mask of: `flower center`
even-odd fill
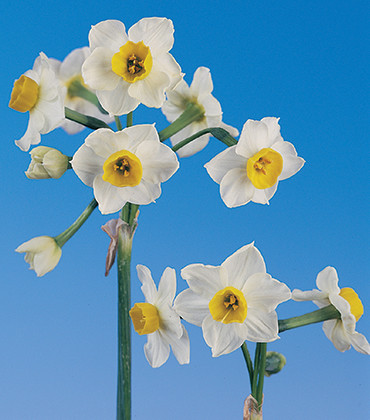
[[[281,173],[283,168],[283,159],[280,153],[277,152],[270,148],[263,148],[258,152],[247,160],[247,175],[250,180],[254,186],[258,189],[265,189],[273,186],[277,181],[278,177]]]
[[[341,289],[339,295],[343,298],[350,304],[350,308],[351,314],[355,317],[356,321],[357,322],[363,314],[364,312],[363,304],[362,303],[356,292],[351,288],[346,287]]]
[[[136,43],[129,41],[120,48],[119,52],[114,54],[111,61],[112,67],[112,71],[123,78],[126,82],[133,83],[148,76],[152,68],[153,61],[150,49],[141,41]]]
[[[32,79],[24,75],[22,75],[19,79],[15,81],[11,95],[11,98],[9,103],[9,107],[17,111],[24,112],[29,111],[33,108],[36,103],[38,99],[39,89],[39,85]]]
[[[210,312],[214,320],[221,322],[225,324],[236,322],[243,323],[247,315],[247,303],[243,293],[239,290],[233,287],[229,286],[216,293],[209,303]]]
[[[67,95],[69,99],[72,99],[76,97],[80,97],[82,92],[88,89],[87,85],[85,84],[81,74],[79,74],[72,77],[64,83],[67,89]]]
[[[126,150],[122,150],[113,154],[104,162],[103,167],[104,173],[102,177],[103,180],[110,183],[115,186],[120,187],[124,187],[128,186],[132,187],[138,185],[141,180],[143,171],[141,163],[137,156]]]
[[[159,315],[157,308],[153,305],[149,303],[136,303],[129,312],[129,314],[132,320],[135,331],[140,335],[149,334],[154,332],[159,329],[160,320]]]

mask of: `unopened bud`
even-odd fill
[[[69,158],[56,149],[44,146],[39,146],[30,151],[31,158],[31,162],[28,169],[25,173],[29,179],[44,179],[53,178],[58,179],[65,173],[68,168]]]
[[[280,353],[272,351],[268,351],[266,354],[266,359],[265,376],[270,376],[279,372],[282,370],[286,363],[286,359],[285,356]]]

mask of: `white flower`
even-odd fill
[[[213,180],[220,184],[220,191],[222,199],[228,207],[235,207],[243,205],[251,201],[263,204],[268,204],[269,200],[275,193],[279,181],[290,177],[300,170],[305,161],[297,155],[295,148],[291,143],[284,141],[280,134],[279,118],[267,117],[260,121],[248,120],[244,126],[237,145],[230,147],[222,152],[204,166]]]
[[[9,107],[18,111],[23,112],[29,111],[29,121],[27,130],[23,137],[19,140],[15,141],[16,145],[24,151],[28,151],[31,145],[40,143],[41,139],[40,134],[46,134],[58,127],[64,118],[64,93],[52,69],[48,59],[44,53],[40,53],[34,63],[33,69],[28,71],[15,81],[10,100]]]
[[[85,62],[82,68],[82,74],[86,84],[97,91],[97,95],[104,108],[112,114],[117,115],[127,114],[132,111],[141,103],[149,107],[161,107],[165,99],[164,91],[173,87],[179,82],[182,76],[180,67],[169,52],[174,42],[173,34],[174,28],[171,20],[164,18],[143,18],[131,27],[126,35],[124,23],[116,20],[103,21],[91,28],[89,38],[91,54]]]
[[[173,146],[181,141],[202,130],[209,127],[221,127],[227,130],[234,137],[238,135],[238,130],[223,123],[221,106],[217,99],[212,95],[213,88],[213,84],[209,68],[204,67],[199,67],[194,74],[193,80],[189,88],[185,81],[181,80],[174,89],[167,92],[168,99],[162,107],[162,111],[170,122],[175,121],[185,110],[188,104],[192,103],[197,105],[204,109],[204,116],[199,120],[192,123],[176,134],[171,137],[171,142]],[[178,150],[179,157],[184,157],[191,156],[204,148],[208,143],[211,134],[205,134]]]
[[[82,66],[87,57],[91,54],[88,47],[84,47],[82,48],[78,48],[69,53],[63,62],[55,59],[50,59],[51,64],[59,81],[65,92],[65,96],[64,100],[65,106],[82,114],[98,118],[107,123],[113,122],[113,118],[106,114],[101,113],[95,105],[79,96],[77,96],[75,91],[81,87],[87,89],[89,88],[84,84],[81,72]],[[67,133],[74,134],[82,131],[85,127],[82,125],[72,121],[65,119],[61,125],[61,126]]]
[[[303,291],[296,289],[292,291],[292,299],[298,301],[304,301],[311,300],[320,308],[327,306],[331,304],[341,313],[341,319],[334,319],[323,322],[323,331],[329,339],[339,351],[343,352],[349,349],[352,345],[356,351],[365,354],[370,354],[370,346],[365,336],[355,331],[356,323],[363,314],[363,305],[356,292],[352,289],[347,287],[340,289],[338,286],[338,276],[334,267],[328,266],[319,273],[316,279],[316,283],[319,290]]]
[[[146,303],[136,303],[130,311],[130,315],[136,332],[141,335],[147,334],[147,342],[144,347],[145,356],[152,367],[159,367],[167,361],[170,351],[170,345],[175,356],[180,364],[185,364],[189,363],[190,355],[190,345],[187,331],[181,323],[180,318],[173,309],[172,304],[176,291],[176,275],[174,269],[167,267],[163,273],[157,290],[149,269],[143,265],[137,265],[137,272],[142,285],[141,289],[145,297]]]
[[[32,149],[30,153],[31,157],[31,162],[28,169],[25,173],[29,179],[44,179],[53,178],[57,179],[61,177],[66,171],[68,167],[69,160],[68,156],[64,155],[59,150],[49,147],[43,146],[39,146]]]
[[[42,276],[55,268],[59,261],[62,253],[61,249],[54,239],[54,238],[47,236],[39,236],[41,237],[36,237],[20,245],[15,251],[21,253],[25,252],[26,254],[24,258],[26,262],[30,264],[30,269],[34,269],[38,277]]]
[[[229,353],[240,347],[245,340],[256,342],[270,342],[278,338],[278,321],[275,309],[278,304],[289,299],[291,294],[287,286],[267,274],[263,258],[257,248],[252,243],[243,247],[230,256],[219,266],[212,266],[200,264],[193,264],[186,267],[181,271],[181,275],[187,282],[190,288],[180,293],[176,299],[174,305],[176,312],[188,322],[202,327],[205,342],[212,348],[212,353],[214,357]]]
[[[86,138],[84,143],[76,152],[71,163],[72,167],[81,180],[87,185],[93,187],[95,197],[103,214],[113,213],[118,211],[128,202],[139,205],[153,203],[161,194],[160,183],[166,181],[175,173],[179,166],[176,154],[167,146],[160,142],[158,134],[153,125],[138,125],[130,127],[118,132],[103,128],[95,131]]]

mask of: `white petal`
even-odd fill
[[[268,136],[271,142],[275,142],[281,139],[282,140],[280,133],[280,127],[279,122],[280,118],[272,117],[266,117],[261,119],[261,122],[265,124],[267,126],[268,132]]]
[[[278,185],[277,181],[272,187],[265,189],[262,190],[256,189],[252,198],[252,201],[257,203],[264,204],[269,204],[269,201],[275,193],[277,189]]]
[[[338,286],[338,276],[336,271],[334,267],[329,266],[324,269],[317,275],[316,282],[318,288],[323,291],[332,294],[330,293],[335,293],[339,294],[340,290]]]
[[[181,321],[179,316],[173,308],[171,308],[168,302],[161,300],[157,298],[156,306],[159,313],[160,321],[160,331],[162,336],[166,338],[166,341],[170,343],[171,340],[179,339],[182,334],[182,330]]]
[[[253,308],[269,312],[274,311],[278,304],[291,299],[291,293],[288,287],[284,283],[272,278],[269,274],[261,273],[256,273],[248,278],[242,291],[245,296],[247,301],[248,309]]]
[[[44,119],[42,128],[40,129],[40,133],[44,134],[48,133],[56,128],[61,124],[65,117],[64,108],[64,104],[61,96],[55,100],[51,101],[46,101],[40,100],[30,113],[30,117],[37,111],[43,114]]]
[[[113,53],[109,50],[100,47],[95,49],[85,61],[82,67],[82,75],[86,84],[93,89],[102,90],[108,90],[110,91],[116,88],[121,78],[112,71],[112,66],[111,62]]]
[[[248,336],[244,339],[254,342],[270,342],[275,340],[280,337],[278,337],[278,321],[276,312],[274,311],[266,313],[266,312],[253,308],[248,308],[247,317],[244,323],[248,329]]]
[[[252,120],[247,120],[243,127],[242,134],[241,132],[240,138],[236,147],[236,153],[248,158],[252,156],[262,149],[270,147],[273,143],[269,139],[267,126],[263,122]]]
[[[114,52],[118,51],[120,47],[124,45],[128,40],[127,36],[125,32],[125,25],[121,22],[117,20],[107,20],[101,22],[96,25],[92,26],[92,27],[89,33],[89,39],[90,47],[91,51],[98,47],[103,47],[110,50]]]
[[[174,303],[174,308],[177,313],[184,319],[188,322],[198,326],[201,326],[204,319],[209,313],[209,300],[196,294],[190,289],[186,289],[177,296]]]
[[[136,267],[138,277],[142,285],[141,289],[144,295],[147,302],[153,304],[157,301],[158,294],[157,289],[153,280],[151,272],[148,267],[144,266],[145,265],[138,264]]]
[[[128,94],[132,97],[136,99],[148,107],[152,107],[159,108],[164,104],[165,98],[164,91],[169,87],[170,83],[170,79],[168,75],[158,70],[152,69],[149,75],[144,79],[131,83],[128,89]]]
[[[36,253],[33,261],[34,269],[38,277],[40,277],[51,271],[55,268],[59,261],[61,257],[62,251],[59,246],[54,248],[50,247],[46,249],[40,253]]]
[[[221,197],[225,204],[229,207],[235,207],[243,205],[248,203],[252,199],[255,188],[249,179],[246,172],[245,168],[236,168],[229,171],[223,178],[220,185],[220,191]]]
[[[339,320],[330,320],[324,322],[322,327],[325,334],[329,340],[333,343],[337,350],[343,352],[350,349],[350,343],[348,335],[343,327],[343,323]]]
[[[170,84],[168,89],[172,89],[179,84],[182,79],[181,67],[176,61],[172,55],[168,53],[163,53],[155,58],[155,66],[170,77]]]
[[[177,154],[182,158],[191,156],[198,152],[202,150],[206,147],[208,143],[210,138],[210,134],[204,134],[193,141],[184,146],[177,150]],[[189,135],[184,131],[188,129],[190,131],[194,131],[190,125],[177,134],[171,137],[171,141],[172,145],[178,144],[178,143],[186,138],[191,136],[193,133]]]
[[[61,64],[58,70],[58,74],[59,78],[66,81],[72,77],[81,74],[81,69],[83,64],[86,59],[90,54],[90,51],[88,47],[79,48],[75,49],[69,53]]]
[[[93,182],[94,195],[99,204],[99,209],[102,214],[107,214],[114,213],[120,210],[126,204],[127,200],[124,188],[114,186],[108,182],[106,182],[102,179],[101,175],[97,175]]]
[[[238,129],[235,128],[230,125],[226,124],[223,122],[222,121],[219,125],[220,128],[222,128],[228,132],[232,137],[236,137],[240,134],[239,133]]]
[[[205,115],[207,119],[209,127],[213,127],[218,126],[221,124],[222,115],[222,111],[221,106],[218,100],[211,95],[209,95],[204,97],[199,98],[199,103],[204,107],[205,111]],[[210,117],[214,117],[211,121]]]
[[[239,290],[242,290],[249,277],[256,273],[266,273],[266,267],[262,256],[258,249],[251,243],[239,249],[224,261],[221,266],[227,270],[228,276],[228,285],[232,286]]]
[[[327,293],[315,289],[308,291],[302,291],[298,289],[294,289],[292,292],[292,300],[297,301],[319,301],[326,302],[326,306],[330,304],[329,299],[328,301]]]
[[[36,110],[30,116],[27,129],[24,135],[19,140],[15,140],[15,144],[23,151],[28,151],[31,145],[39,144],[41,140],[40,131],[44,123],[44,117],[42,113]]]
[[[167,267],[164,271],[161,278],[158,288],[157,304],[158,306],[166,303],[171,306],[176,293],[176,273],[173,268]]]
[[[231,170],[237,168],[246,170],[247,160],[243,157],[237,154],[236,153],[236,146],[231,146],[226,149],[217,155],[210,161],[204,165],[207,171],[210,176],[215,182],[220,184],[224,176]]]
[[[162,365],[166,362],[169,356],[170,350],[169,344],[164,340],[159,331],[157,331],[151,334],[148,334],[147,338],[147,342],[144,346],[144,352],[147,359],[150,365],[154,368],[160,367]]]
[[[179,165],[176,155],[168,146],[160,142],[144,141],[137,147],[136,154],[142,164],[143,170],[143,179],[151,183],[156,184],[167,181],[178,169]]]
[[[167,52],[172,48],[174,41],[173,35],[174,31],[173,24],[171,20],[164,18],[151,17],[153,18],[143,18],[131,27],[128,32],[129,39],[134,42],[143,41],[146,46],[149,46],[152,55],[157,55],[163,52]]]
[[[203,67],[199,67],[195,72],[193,78],[190,88],[191,96],[199,97],[203,96],[210,95],[213,90],[213,84],[209,68]]]
[[[161,189],[160,184],[153,184],[143,179],[142,178],[139,185],[132,187],[122,187],[125,191],[125,197],[127,194],[127,201],[131,203],[141,205],[145,205],[155,201],[161,194]]]
[[[354,348],[357,351],[361,353],[369,355],[370,353],[370,346],[365,336],[357,332],[354,332],[353,334],[349,336],[349,339],[351,344]]]
[[[129,88],[130,88],[129,84],[120,78],[118,84],[114,90],[108,91],[98,91],[97,96],[103,108],[111,114],[120,116],[121,115],[126,114],[136,109],[140,102],[139,100],[130,96],[128,92]]]
[[[237,330],[233,324],[233,323],[228,324],[224,324],[220,322],[214,320],[210,314],[204,320],[202,324],[203,335],[206,342],[212,349],[212,356],[217,357],[223,354],[227,354],[235,350],[241,346],[244,340],[238,335]]]
[[[92,149],[95,154],[99,156],[105,160],[114,153],[121,150],[126,149],[125,145],[129,143],[129,138],[125,131],[115,132],[110,129],[106,128],[102,128],[97,130],[88,135],[88,136],[85,140],[85,145]]]
[[[283,180],[288,178],[292,176],[300,170],[304,166],[305,160],[297,156],[297,153],[294,147],[291,143],[284,141],[280,141],[273,144],[271,148],[276,151],[280,153],[283,158],[283,168],[281,173],[279,176],[279,180]]]
[[[173,352],[176,358],[181,365],[190,363],[190,343],[189,339],[188,334],[184,326],[182,326],[182,330],[183,332],[181,337],[182,338],[169,341],[170,344]]]
[[[103,171],[103,167],[104,159],[97,155],[95,153],[91,148],[83,144],[76,152],[71,162],[72,167],[75,172],[82,182],[91,187],[93,187],[94,178],[98,175],[102,175]]]
[[[225,269],[220,266],[214,266],[199,264],[191,264],[181,270],[181,277],[186,280],[192,290],[197,294],[207,299],[212,299],[215,294],[227,286],[227,274]]]

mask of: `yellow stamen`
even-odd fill
[[[150,49],[141,41],[136,43],[129,41],[127,43],[120,47],[120,51],[114,54],[111,61],[112,67],[112,71],[123,78],[126,82],[133,83],[138,80],[142,80],[148,76],[152,68],[153,61]]]
[[[350,308],[351,314],[355,316],[356,322],[357,322],[363,314],[364,312],[363,304],[362,303],[356,292],[351,288],[346,287],[341,289],[339,295],[343,298],[350,304]]]
[[[149,303],[136,303],[132,309],[128,312],[132,320],[135,331],[140,335],[149,334],[154,332],[159,329],[160,320],[159,315],[157,308],[153,305]]]
[[[142,178],[143,170],[140,160],[132,153],[126,150],[122,150],[113,154],[104,162],[103,167],[104,173],[102,177],[103,180],[110,183],[115,186],[120,187],[135,186],[139,184]]]
[[[23,112],[30,111],[35,105],[38,99],[39,89],[39,85],[32,79],[24,75],[22,75],[19,79],[15,81],[11,95],[11,98],[9,103],[9,107],[17,111]]]
[[[276,183],[278,178],[282,171],[283,167],[283,159],[281,154],[270,148],[264,148],[247,160],[247,173],[248,177],[254,186],[258,189],[265,189],[271,187]]]
[[[221,322],[225,324],[236,322],[243,323],[247,315],[247,303],[243,293],[239,290],[233,287],[229,286],[216,293],[209,303],[210,312],[214,320]]]

